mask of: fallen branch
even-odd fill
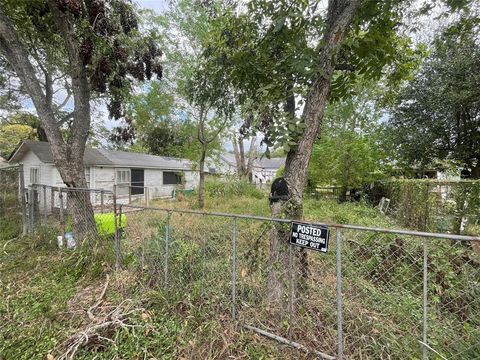
[[[329,360],[335,360],[336,358],[327,354],[323,353],[319,351],[310,349],[303,345],[285,338],[255,327],[247,325],[244,325],[244,327],[257,333],[263,336],[267,337],[283,344],[291,346],[299,350],[301,350],[307,353],[313,353],[322,359]]]
[[[106,333],[110,333],[119,328],[134,328],[141,325],[133,325],[128,323],[128,317],[137,312],[144,311],[144,308],[132,308],[133,302],[129,298],[123,301],[111,311],[106,314],[103,318],[100,316],[93,316],[92,310],[99,307],[108,285],[109,279],[108,277],[106,283],[97,303],[90,308],[88,312],[90,317],[90,313],[93,317],[94,321],[90,324],[67,339],[57,350],[62,354],[57,360],[69,360],[73,359],[80,348],[96,343],[108,343],[115,344],[115,341],[107,336]]]
[[[105,295],[109,282],[110,278],[108,274],[105,276],[107,277],[106,280],[104,287],[96,303],[90,307],[87,311],[87,314],[90,320],[95,320],[95,317],[92,312],[95,309],[101,304]]]

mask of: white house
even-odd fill
[[[271,182],[275,177],[276,172],[283,166],[285,165],[285,158],[269,158],[271,159],[265,158],[258,158],[254,159],[252,171],[252,183],[259,185]],[[213,174],[226,175],[235,175],[237,172],[236,160],[234,154],[227,153],[219,155],[218,161],[212,162],[208,165],[208,171]]]
[[[197,187],[199,178],[198,171],[194,170],[189,160],[138,153],[100,149],[86,148],[84,157],[85,174],[89,189],[100,189],[113,191],[115,184],[117,193],[121,197],[130,195],[143,197],[145,193],[145,188],[148,188],[147,193],[150,198],[171,196],[173,191],[181,186],[185,189],[193,189]],[[49,143],[36,141],[23,141],[9,159],[9,163],[23,163],[25,185],[38,184],[60,187],[65,186],[54,164]]]
[[[253,177],[252,181],[256,184],[262,184],[273,181],[277,172],[281,167],[285,165],[285,158],[263,158],[255,160],[252,172],[252,177]]]

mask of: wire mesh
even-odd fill
[[[239,321],[246,324],[270,331],[278,335],[300,343],[312,349],[329,354],[336,353],[336,311],[335,292],[336,286],[335,263],[335,245],[328,254],[313,252],[307,253],[306,250],[288,245],[289,224],[251,219],[238,219],[237,235],[238,241],[238,285]],[[279,256],[274,262],[270,257],[270,246],[272,238],[281,234],[282,245]],[[280,297],[272,296],[276,289],[275,283],[280,283]],[[275,272],[277,279],[271,279]]]
[[[104,190],[55,187],[37,184],[33,184],[26,189],[29,231],[41,231],[50,233],[46,237],[47,242],[56,244],[61,247],[71,248],[80,246],[91,249],[100,246],[109,249],[113,252],[113,242],[116,230],[115,201],[112,192]],[[119,220],[119,229],[123,223]]]
[[[402,230],[383,230],[361,227],[332,225],[328,253],[313,252],[288,245],[291,221],[229,214],[212,214],[187,210],[161,209],[122,204],[116,209],[113,193],[98,190],[58,188],[35,184],[27,189],[29,222],[33,228],[47,227],[52,234],[73,238],[77,244],[106,244],[109,249],[116,252],[117,266],[133,272],[141,286],[163,292],[173,303],[203,311],[271,333],[315,351],[345,359],[390,358],[417,358],[476,359],[480,351],[480,241],[461,241],[454,235],[423,234]]]
[[[23,201],[24,201],[22,189],[22,177],[23,175],[21,166],[10,166],[8,167],[0,168],[0,230],[3,236],[10,239],[20,235],[22,232],[23,217],[27,215],[24,212]]]
[[[212,311],[226,313],[231,309],[230,287],[231,251],[231,219],[205,216],[194,214],[163,211],[154,209],[144,209],[126,205],[121,205],[121,211],[126,217],[126,224],[121,241],[122,267],[127,268],[136,272],[138,280],[145,286],[166,291],[175,298],[185,298],[199,306],[208,306]]]
[[[383,233],[366,229],[347,229],[331,228],[329,251],[325,253],[309,252],[287,244],[290,222],[254,217],[149,208],[121,205],[128,222],[122,240],[123,266],[137,270],[139,280],[145,285],[169,292],[222,316],[229,316],[240,324],[263,330],[302,345],[316,352],[346,359],[373,358],[420,358],[423,354],[451,359],[475,359],[479,345],[479,254],[471,242],[416,237],[403,233]],[[281,254],[272,261],[272,240],[276,237],[280,239]],[[271,286],[272,273],[276,274],[281,296],[271,296],[277,289]],[[341,250],[337,252],[335,238],[339,231]]]

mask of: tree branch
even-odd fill
[[[74,111],[65,115],[58,121],[56,122],[57,126],[61,126],[70,120],[74,118],[75,114],[75,111]]]
[[[74,100],[74,119],[72,127],[72,144],[75,152],[84,153],[85,145],[87,139],[90,126],[90,90],[86,73],[86,69],[80,56],[75,32],[70,22],[72,16],[62,13],[59,9],[55,0],[48,0],[48,5],[52,12],[54,20],[64,41],[69,60],[70,75],[72,83],[72,89]]]
[[[63,142],[62,136],[56,125],[53,111],[49,105],[45,94],[42,89],[34,68],[32,64],[29,60],[29,54],[19,39],[13,26],[0,6],[0,51],[12,67],[22,83],[33,102],[40,118],[45,128],[49,133],[49,140],[55,142],[60,146]]]

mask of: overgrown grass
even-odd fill
[[[282,346],[236,327],[230,316],[228,275],[230,240],[230,221],[227,228],[220,220],[180,217],[172,218],[170,258],[171,287],[162,291],[163,273],[157,271],[162,261],[162,249],[158,247],[164,236],[165,214],[151,213],[127,214],[127,227],[137,225],[138,237],[151,241],[139,249],[143,251],[141,267],[138,252],[123,260],[128,268],[113,276],[101,306],[114,307],[129,298],[139,310],[128,317],[129,327],[113,328],[102,334],[115,342],[98,341],[83,346],[77,354],[79,359],[131,359],[140,358],[175,359],[223,359],[230,358],[270,359],[315,358],[310,355]],[[0,359],[43,359],[48,353],[58,356],[60,345],[73,334],[89,324],[87,310],[96,302],[105,281],[106,274],[113,274],[113,243],[93,244],[86,250],[56,250],[54,226],[41,228],[35,235],[8,242],[9,236],[0,237]],[[421,242],[410,238],[362,233],[345,232],[345,329],[348,339],[358,337],[362,340],[346,348],[351,358],[375,359],[384,358],[419,358],[418,330],[421,323]],[[464,350],[479,334],[472,319],[478,322],[478,308],[468,308],[466,301],[478,300],[478,281],[470,276],[478,274],[478,260],[464,257],[472,254],[467,248],[455,247],[446,242],[435,242],[430,257],[432,306],[430,342],[438,349]],[[304,321],[295,325],[282,321],[281,328],[313,346],[323,343],[322,337],[335,337],[335,265],[334,243],[329,254],[311,256],[313,273],[306,303],[297,305]],[[264,224],[245,221],[238,224],[240,253],[238,294],[240,304],[255,304],[261,300],[261,285],[254,275],[265,276],[268,241]],[[392,228],[399,227],[394,221],[364,204],[348,203],[340,205],[332,201],[305,200],[305,218],[310,220]],[[228,190],[220,197],[207,192],[206,211],[269,216],[270,212],[267,195],[261,192],[252,196],[238,196]],[[181,200],[157,201],[151,205],[166,208],[196,208],[196,199],[192,197]],[[194,239],[211,240],[215,245],[204,255]],[[451,358],[476,359],[478,347],[469,349],[460,356]],[[253,307],[245,313],[252,317],[263,316]],[[206,279],[201,278],[203,256],[206,260]],[[312,328],[316,339],[301,339]],[[451,315],[435,311],[452,305]],[[202,281],[206,281],[208,296],[202,294]],[[123,246],[127,247],[128,238],[128,231]]]

